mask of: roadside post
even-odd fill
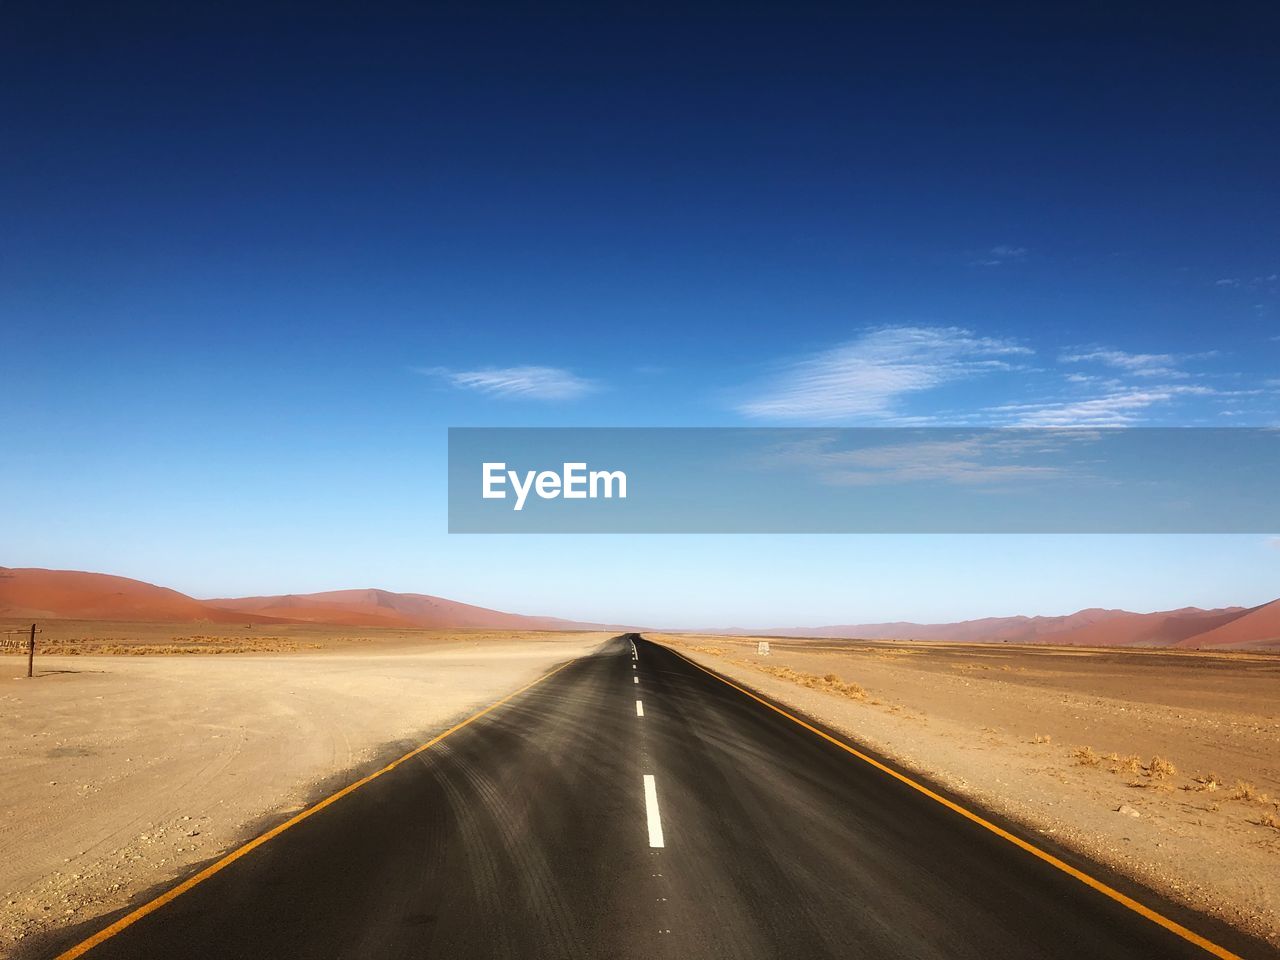
[[[12,630],[0,633],[0,649],[7,649],[20,653],[25,649],[27,656],[27,678],[34,678],[34,658],[36,642],[36,635],[41,632],[34,622],[30,628],[18,631]]]

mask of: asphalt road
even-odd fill
[[[1203,950],[841,749],[653,643],[621,636],[254,850],[87,952],[91,960],[283,958],[716,958],[1093,958],[1205,958]],[[1226,942],[1205,920],[1180,920]]]

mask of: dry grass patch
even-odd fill
[[[1143,768],[1139,757],[1135,755],[1129,755],[1125,757],[1120,757],[1113,755],[1111,772],[1115,774],[1124,774],[1135,775]]]
[[[1096,767],[1100,765],[1102,761],[1102,757],[1095,752],[1092,747],[1087,745],[1075,748],[1071,754],[1075,761],[1076,765]]]
[[[822,676],[797,671],[789,667],[757,665],[759,669],[773,676],[813,689],[836,694],[859,701],[867,699],[867,693],[858,683],[844,680],[832,672]]]
[[[1222,780],[1214,772],[1200,776],[1193,777],[1191,785],[1184,787],[1184,789],[1200,792],[1216,792],[1224,785]]]
[[[75,639],[63,641],[51,641],[37,647],[37,659],[42,655],[67,656],[158,656],[213,655],[253,653],[284,653],[323,648],[323,644],[282,637],[198,637],[175,637],[171,643],[138,643],[109,639],[100,641]]]
[[[1267,804],[1271,802],[1270,797],[1265,793],[1260,791],[1251,783],[1238,780],[1227,799],[1260,804]]]
[[[1171,792],[1175,789],[1172,785],[1162,780],[1153,779],[1148,776],[1144,778],[1134,779],[1126,783],[1129,788],[1137,789],[1152,790],[1162,792]]]
[[[1177,774],[1177,768],[1172,762],[1164,758],[1155,755],[1147,766],[1147,775],[1155,779],[1165,779],[1173,776]]]
[[[1036,734],[1030,742],[1034,744],[1048,744],[1052,742],[1052,736],[1047,734]]]

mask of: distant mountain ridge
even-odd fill
[[[207,605],[224,610],[272,617],[276,619],[359,626],[391,626],[450,629],[515,629],[550,630],[605,629],[607,625],[582,623],[564,619],[506,613],[429,595],[400,593],[371,588],[333,591],[310,594],[204,600]]]
[[[1052,617],[1013,616],[934,624],[902,622],[838,625],[810,628],[778,628],[744,631],[750,634],[804,638],[880,639],[910,639],[955,642],[991,642],[1044,643],[1089,646],[1143,646],[1189,648],[1253,648],[1280,647],[1280,599],[1251,608],[1231,607],[1207,610],[1191,607],[1143,614],[1126,611],[1090,608],[1069,615]]]
[[[313,594],[202,600],[156,585],[119,576],[76,571],[0,567],[0,616],[17,618],[268,623],[311,623],[350,626],[376,626],[427,629],[586,630],[614,629],[612,625],[579,622],[556,618],[508,613],[427,595],[400,594],[374,589],[337,591]]]
[[[0,618],[269,623],[310,623],[330,625],[429,629],[572,630],[621,630],[635,627],[509,613],[424,594],[400,593],[371,588],[312,593],[200,600],[158,585],[112,575],[76,571],[0,567]],[[1231,607],[1208,610],[1192,607],[1143,614],[1126,611],[1091,608],[1068,615],[998,617],[939,624],[903,622],[840,625],[806,628],[735,628],[703,632],[806,638],[909,639],[955,642],[998,642],[1217,649],[1280,649],[1280,599],[1254,607]]]
[[[248,617],[212,607],[174,590],[119,576],[77,571],[0,567],[0,616],[39,619],[65,619],[171,621],[207,620],[217,622],[264,622],[270,618],[255,616]]]

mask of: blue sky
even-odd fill
[[[958,12],[928,5],[691,7],[605,13],[560,4],[532,13],[473,7],[266,5],[214,11],[129,4],[17,11],[0,40],[0,102],[7,124],[0,164],[0,316],[6,361],[3,563],[116,571],[203,595],[380,585],[530,612],[660,623],[813,623],[1260,602],[1280,595],[1280,555],[1265,531],[1250,537],[449,537],[445,532],[445,428],[452,426],[1059,424],[1273,426],[1280,420],[1280,146],[1280,72],[1267,42],[1278,15],[1259,5],[1222,5],[1209,14],[1114,12],[1104,5]]]

